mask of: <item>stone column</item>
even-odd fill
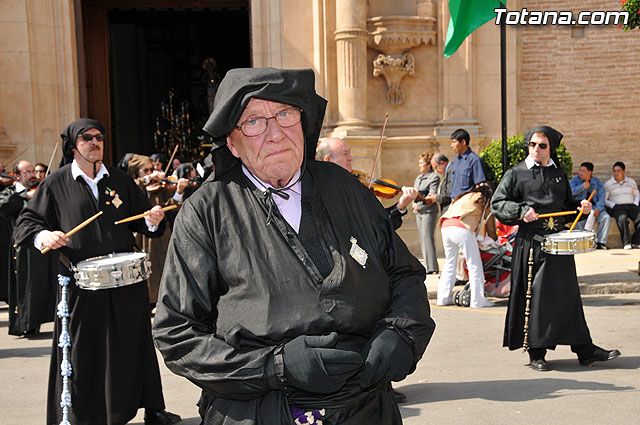
[[[337,51],[338,85],[338,111],[339,117],[338,126],[345,128],[368,128],[367,113],[367,45],[368,33],[366,27],[366,0],[336,0],[336,27],[335,36]]]

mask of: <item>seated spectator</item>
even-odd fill
[[[605,204],[610,215],[616,220],[620,233],[624,249],[640,248],[640,208],[637,206],[640,201],[640,194],[636,182],[631,178],[625,176],[625,166],[623,162],[616,162],[613,166],[613,177],[604,184],[605,194]],[[631,219],[634,223],[634,231],[631,235],[627,219]]]
[[[583,162],[580,166],[578,175],[571,179],[570,184],[574,200],[580,201],[589,197],[592,191],[596,191],[591,201],[593,205],[592,213],[595,217],[598,223],[596,248],[606,250],[606,246],[610,222],[610,217],[605,208],[605,193],[604,186],[600,180],[592,175],[594,166],[591,162]],[[576,229],[582,230],[585,228],[586,218],[577,224]]]

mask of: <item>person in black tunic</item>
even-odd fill
[[[152,237],[161,235],[164,229],[163,212],[159,206],[150,207],[147,199],[128,175],[113,167],[102,165],[104,129],[99,122],[89,119],[80,119],[71,123],[63,133],[63,166],[45,179],[19,217],[14,235],[17,244],[57,250],[61,254],[60,273],[72,277],[71,269],[61,263],[77,264],[82,260],[111,253],[134,251],[134,231]],[[145,424],[168,424],[177,422],[181,418],[165,411],[158,364],[152,340],[148,295],[146,281],[119,287],[92,291],[78,288],[72,280],[68,288],[70,351],[72,371],[70,388],[72,403],[69,419],[72,424],[125,424],[135,416],[138,408],[145,407]],[[47,425],[59,424],[62,418],[60,403],[62,380],[60,373],[62,349],[57,346],[61,326],[56,320],[51,358],[47,407]],[[103,211],[102,215],[69,238],[64,234],[99,211]],[[150,212],[146,218],[115,226],[115,221],[144,212]]]
[[[403,421],[389,385],[414,371],[434,331],[424,283],[425,270],[393,230],[387,213],[370,191],[348,172],[334,163],[313,160],[327,102],[315,93],[313,70],[237,69],[229,71],[217,91],[214,109],[204,129],[214,138],[213,157],[215,171],[184,204],[176,219],[167,257],[154,324],[154,339],[169,369],[195,383],[203,390],[199,405],[203,423],[227,425],[321,423],[326,425],[399,424]]]
[[[7,281],[8,282],[9,330],[9,335],[28,336],[37,334],[42,323],[50,322],[54,320],[55,303],[57,283],[57,256],[53,253],[42,254],[32,246],[15,245],[11,234],[9,248],[9,259]],[[14,168],[14,174],[18,180],[15,186],[9,186],[0,192],[0,215],[6,219],[12,232],[16,225],[16,221],[22,209],[32,197],[35,192],[38,182],[33,165],[27,161],[19,161]]]
[[[544,213],[572,210],[580,206],[583,212],[588,214],[592,205],[586,200],[574,201],[568,179],[560,167],[555,152],[563,135],[549,126],[539,126],[527,132],[524,139],[527,158],[506,172],[493,195],[491,205],[494,216],[506,225],[519,225],[513,252],[510,293],[503,344],[513,350],[523,347],[529,252],[533,247],[533,279],[528,330],[528,351],[530,358],[530,367],[539,371],[545,371],[549,369],[545,359],[546,349],[554,349],[556,345],[570,345],[582,365],[590,365],[596,361],[610,360],[620,355],[619,350],[605,350],[593,344],[584,315],[573,255],[551,255],[541,251],[542,235],[559,232],[564,227],[565,221],[572,222],[572,216],[539,219],[538,215]]]

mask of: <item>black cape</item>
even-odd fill
[[[494,216],[506,225],[519,225],[512,256],[511,289],[505,327],[503,344],[512,350],[523,347],[525,299],[527,287],[529,249],[533,246],[534,258],[531,310],[529,322],[529,346],[535,348],[553,348],[557,345],[577,345],[590,343],[591,339],[584,315],[573,255],[552,255],[541,252],[539,236],[560,231],[571,218],[556,217],[552,220],[542,219],[529,223],[520,220],[531,206],[538,214],[576,209],[580,203],[573,200],[568,179],[562,170],[554,166],[544,167],[535,166],[529,170],[524,161],[506,172],[492,198],[491,206]]]
[[[394,328],[411,345],[414,356],[412,371],[426,348],[435,326],[430,314],[424,282],[425,270],[392,229],[388,214],[368,189],[343,169],[331,163],[310,161],[303,181],[303,190],[312,178],[311,192],[302,194],[303,200],[310,196],[321,237],[320,244],[327,244],[333,260],[333,267],[327,276],[323,277],[305,249],[304,244],[277,211],[267,226],[268,208],[261,191],[255,189],[237,165],[215,181],[212,175],[183,206],[177,217],[167,257],[154,324],[154,338],[170,370],[187,378],[203,389],[200,407],[205,423],[246,424],[279,424],[292,423],[289,405],[304,408],[326,408],[332,419],[323,419],[324,423],[358,424],[369,423],[400,424],[402,419],[387,383],[363,390],[359,387],[359,374],[350,379],[340,391],[325,396],[296,390],[283,391],[278,386],[273,366],[273,353],[276,348],[299,335],[320,335],[336,331],[339,335],[338,347],[360,352],[371,336],[382,327]],[[354,242],[369,254],[364,268],[349,253]]]
[[[72,410],[70,416],[71,424],[99,423],[122,424],[133,418],[141,407],[156,409],[164,408],[158,363],[152,341],[148,294],[146,281],[123,287],[92,291],[79,289],[72,280],[68,287],[69,319],[69,332],[71,336],[70,359],[73,371],[71,379]],[[99,200],[95,200],[88,185],[81,177],[74,181],[70,164],[59,169],[42,182],[33,198],[20,215],[14,235],[16,242],[26,246],[33,245],[33,238],[40,230],[59,230],[66,232],[100,210],[104,211],[103,215],[71,237],[68,245],[59,251],[67,256],[73,264],[88,258],[115,252],[132,252],[135,243],[132,231],[141,232],[151,237],[160,236],[164,230],[164,220],[156,232],[149,232],[143,219],[116,226],[114,221],[144,212],[150,208],[147,198],[128,175],[112,167],[107,167],[109,174],[98,182]],[[61,324],[56,319],[50,368],[47,408],[47,424],[57,424],[61,421],[60,397],[62,386],[60,371],[63,350],[57,347]],[[123,202],[117,209],[114,204],[115,194]],[[59,271],[67,275],[72,274],[64,266]]]

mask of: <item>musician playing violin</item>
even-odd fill
[[[316,160],[322,161],[326,161],[335,163],[351,173],[353,172],[351,151],[349,146],[340,138],[330,137],[332,138],[321,138],[316,149]],[[418,195],[418,190],[413,187],[402,186],[402,195],[397,203],[390,207],[386,208],[393,227],[397,230],[402,224],[402,217],[407,214],[407,207],[411,202],[415,200]]]

